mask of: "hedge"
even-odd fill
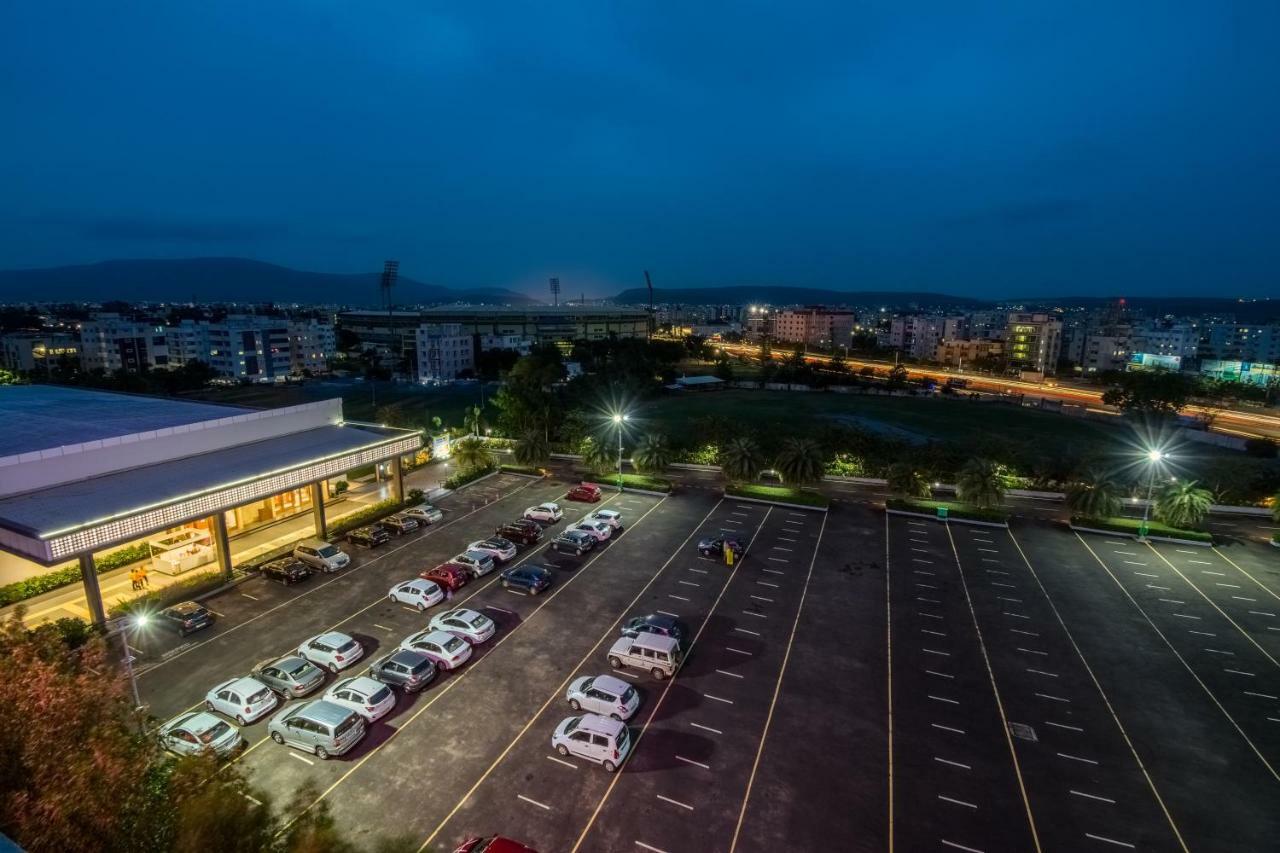
[[[531,466],[507,464],[503,464],[498,467],[501,472],[515,474],[540,477],[545,475],[545,469],[535,466]]]
[[[908,498],[891,498],[886,501],[886,508],[936,515],[938,507],[946,507],[949,517],[1003,524],[1008,523],[1008,515],[999,510],[981,508],[959,502]]]
[[[490,465],[480,466],[467,470],[456,473],[445,480],[444,485],[447,489],[456,489],[495,471],[496,469],[494,465]]]
[[[821,508],[829,508],[830,499],[815,491],[784,486],[756,484],[731,484],[725,487],[725,496],[737,496],[769,501],[774,501]]]
[[[354,529],[372,523],[396,512],[407,506],[421,502],[410,499],[403,502],[392,499],[388,499],[371,505],[346,516],[329,526],[328,531],[331,536],[335,537]]]
[[[634,473],[623,473],[622,478],[622,486],[659,492],[670,492],[672,487],[671,481],[657,477]],[[616,473],[606,477],[601,475],[588,482],[593,482],[602,487],[617,486],[618,482],[618,476]]]
[[[81,581],[81,573],[78,564],[71,564],[46,573],[0,587],[0,607],[7,606]],[[95,560],[96,571],[101,574],[149,557],[150,553],[148,544],[138,544],[119,549],[104,555]]]
[[[1129,534],[1138,535],[1142,520],[1137,518],[1117,517],[1103,519],[1074,516],[1070,519],[1072,525]],[[1148,523],[1148,533],[1152,535],[1200,542],[1213,543],[1213,536],[1208,532],[1173,527],[1151,519]]]
[[[113,618],[130,614],[139,610],[154,612],[181,601],[187,600],[218,588],[227,582],[220,572],[206,572],[194,577],[182,579],[111,607],[108,615]]]

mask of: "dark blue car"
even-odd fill
[[[523,590],[532,595],[536,595],[551,585],[551,573],[545,568],[534,565],[527,565],[506,570],[501,575],[503,588]]]

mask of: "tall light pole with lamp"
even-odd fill
[[[126,616],[116,620],[111,624],[114,631],[119,634],[123,648],[123,660],[127,676],[130,682],[135,710],[138,714],[140,728],[142,724],[142,714],[146,708],[141,699],[138,687],[137,678],[133,665],[133,652],[129,643],[129,633],[130,627],[137,631],[143,628],[149,623],[149,615],[145,613],[140,613],[135,616]]]
[[[1145,538],[1147,534],[1154,487],[1154,483],[1156,471],[1162,461],[1168,457],[1161,449],[1150,449],[1146,455],[1148,466],[1148,488],[1147,497],[1144,507],[1143,517],[1139,532],[1139,538]]]
[[[623,490],[623,424],[629,420],[629,416],[624,413],[614,413],[611,418],[617,429],[618,437],[618,488],[620,492]]]

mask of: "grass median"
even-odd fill
[[[672,486],[671,481],[658,477],[635,473],[623,473],[622,478],[622,484],[624,488],[631,488],[664,493],[670,493]],[[607,476],[596,474],[585,477],[585,481],[594,483],[603,488],[618,487],[619,477],[617,472]]]
[[[784,486],[755,484],[731,484],[725,487],[725,495],[798,505],[824,509],[829,508],[830,500],[826,496],[812,490]]]
[[[939,507],[947,510],[947,517],[961,519],[980,521],[998,524],[1007,524],[1009,516],[1005,512],[995,509],[980,508],[963,502],[913,498],[891,498],[886,501],[886,508],[937,516]]]
[[[1104,530],[1135,535],[1139,535],[1142,519],[1123,517],[1116,517],[1104,519],[1073,516],[1070,523],[1074,526]],[[1148,535],[1188,540],[1198,542],[1213,543],[1213,537],[1210,533],[1198,530],[1173,527],[1154,520],[1147,521]]]

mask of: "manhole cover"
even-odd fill
[[[1027,741],[1034,742],[1038,742],[1038,738],[1033,727],[1027,724],[1014,722],[1008,723],[1011,734],[1015,737]]]

